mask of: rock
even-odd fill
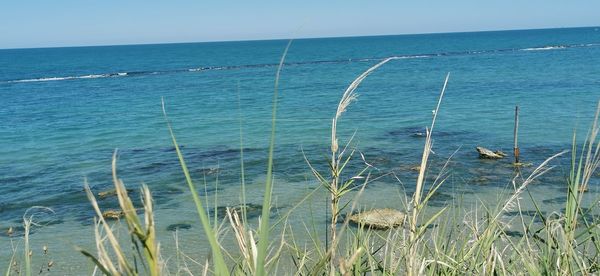
[[[519,231],[509,230],[504,230],[504,234],[505,234],[510,237],[514,237],[519,238],[523,237],[523,233]]]
[[[480,158],[489,159],[500,159],[506,156],[506,154],[500,151],[496,151],[496,152],[490,150],[486,148],[480,147],[476,147],[477,152],[478,150],[479,156]]]
[[[167,226],[166,230],[169,231],[186,230],[191,229],[192,227],[192,225],[187,223],[175,223],[177,224],[172,224]]]
[[[111,189],[113,190],[102,191],[98,193],[98,197],[101,198],[105,198],[111,196],[116,195],[116,191],[115,189]]]
[[[120,210],[107,210],[102,213],[103,218],[108,219],[114,219],[114,220],[118,219],[124,215],[124,212]]]
[[[498,150],[493,153],[496,153],[498,155],[503,156],[501,157],[505,157],[508,155],[502,151]]]
[[[110,190],[102,191],[98,193],[98,197],[102,199],[105,198],[112,196],[116,196],[117,194],[116,189],[112,189]],[[130,189],[126,189],[128,193],[130,193],[134,190]]]
[[[397,210],[388,208],[381,209],[375,209],[368,211],[357,213],[350,216],[349,220],[354,223],[365,226],[369,228],[376,229],[387,229],[403,225],[405,220],[406,214]]]
[[[247,219],[252,218],[259,217],[262,213],[262,205],[250,203],[247,203],[246,205],[224,206],[219,206],[216,211],[217,213],[217,217],[222,218],[228,217],[227,216],[227,208],[231,209],[235,212],[241,217],[243,213],[242,209],[246,212]]]
[[[437,207],[444,207],[451,203],[454,199],[455,198],[451,195],[446,193],[441,192],[438,190],[433,193],[429,199],[429,200],[426,205]],[[424,195],[428,195],[429,191],[424,191]]]
[[[566,202],[567,198],[566,196],[561,196],[557,197],[548,199],[542,200],[542,203],[547,204],[561,204],[565,202]]]
[[[203,168],[199,170],[205,175],[211,175],[216,174],[220,172],[220,168],[216,167],[210,167],[206,168]]]
[[[16,225],[14,226],[10,226],[7,228],[0,229],[0,236],[3,237],[23,237],[25,233],[25,229],[24,226],[20,225]],[[31,236],[34,232],[34,228],[32,228],[29,233]]]
[[[414,166],[409,169],[412,171],[419,171],[421,170],[421,166],[419,165],[415,166]]]
[[[484,176],[479,176],[481,177],[477,177],[472,180],[473,183],[481,185],[484,184],[488,184],[490,180],[489,178]]]
[[[427,133],[426,132],[422,132],[418,131],[420,132],[415,132],[411,134],[411,137],[419,138],[424,137],[428,136],[427,135]]]

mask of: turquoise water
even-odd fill
[[[265,175],[275,69],[287,41],[262,41],[64,48],[0,50],[0,94],[2,98],[0,133],[0,230],[17,226],[25,211],[32,206],[49,206],[55,213],[44,217],[45,227],[37,230],[39,239],[55,239],[75,245],[89,241],[93,212],[82,190],[85,177],[95,192],[111,188],[110,162],[114,149],[119,148],[119,173],[128,186],[149,185],[155,197],[161,224],[195,221],[193,214],[180,211],[188,196],[161,110],[161,96],[165,99],[166,107],[194,178],[201,184],[205,176],[210,187],[200,193],[213,196],[216,177],[222,204],[234,204],[238,198],[240,177],[240,133],[242,129],[246,180],[251,184],[248,197],[250,202],[261,203],[261,182]],[[366,79],[358,90],[359,98],[344,115],[339,127],[343,143],[356,131],[354,144],[377,169],[372,174],[382,176],[366,195],[367,202],[398,207],[398,200],[382,198],[390,190],[404,189],[410,194],[416,175],[409,168],[419,163],[424,140],[418,135],[428,124],[446,73],[452,72],[434,135],[433,174],[456,150],[449,167],[450,182],[441,189],[444,195],[436,204],[445,204],[458,194],[475,193],[483,198],[508,184],[513,172],[508,160],[493,162],[478,160],[474,147],[479,145],[511,152],[514,105],[521,106],[520,143],[523,159],[536,165],[554,153],[570,148],[573,131],[578,128],[582,137],[588,128],[600,96],[600,30],[596,28],[562,29],[317,39],[300,39],[292,43],[281,76],[275,160],[276,187],[283,210],[301,199],[298,194],[315,185],[302,153],[319,168],[326,169],[330,122],[342,92],[356,76],[385,57],[400,57],[385,65]],[[538,187],[551,207],[562,188],[568,160],[563,158],[553,162],[559,167],[539,180]],[[9,248],[11,238],[0,236],[0,249]],[[115,207],[116,201],[109,199],[100,203],[106,208]],[[0,255],[0,267],[9,254],[5,250]],[[86,234],[74,239],[73,231]],[[594,178],[592,190],[600,183]]]

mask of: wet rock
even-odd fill
[[[162,151],[165,152],[175,152],[176,150],[177,149],[173,146],[171,147],[163,148]],[[179,148],[182,149],[186,147],[185,145],[179,145]]]
[[[166,228],[167,231],[187,230],[191,229],[192,227],[192,225],[187,223],[176,223],[174,224],[168,225]]]
[[[405,127],[407,128],[395,129],[397,130],[388,131],[386,135],[394,137],[401,136],[408,136],[418,138],[426,137],[426,132],[425,128],[419,127]]]
[[[111,220],[115,220],[118,219],[124,215],[124,212],[120,210],[107,210],[102,213],[103,218]]]
[[[384,153],[381,153],[381,155],[379,155],[371,157],[367,157],[367,160],[375,166],[383,166],[388,165],[392,163],[392,161],[387,155],[386,157]]]
[[[427,133],[426,128],[417,126],[412,126],[410,127],[406,127],[393,130],[387,132],[386,135],[391,137],[406,136],[417,138],[425,138]],[[439,129],[434,131],[433,135],[437,137],[465,136],[470,134],[463,131],[450,131]],[[472,134],[469,136],[473,136]]]
[[[566,196],[559,196],[559,197],[548,199],[542,200],[542,203],[547,204],[554,204],[561,203],[561,204],[566,202],[567,198]]]
[[[533,210],[523,210],[521,211],[513,211],[505,212],[505,215],[510,216],[521,216],[519,215],[534,217],[534,216],[538,216],[540,215],[537,211]],[[545,215],[545,212],[541,212],[541,215]]]
[[[149,164],[144,165],[138,168],[140,171],[148,173],[154,173],[162,171],[164,171],[172,169],[176,163],[171,163],[164,161],[156,161],[158,162],[153,162]]]
[[[449,194],[441,192],[438,190],[432,195],[427,203],[427,205],[437,207],[445,207],[450,202],[454,200],[453,196]],[[428,191],[427,190],[423,196],[427,196]]]
[[[13,238],[14,237],[23,237],[25,234],[25,227],[22,225],[17,225],[15,226],[10,226],[6,228],[2,229],[0,229],[0,236],[5,237]],[[35,232],[35,228],[31,227],[28,234],[33,235]]]
[[[225,206],[221,206],[217,207],[216,211],[217,213],[217,217],[221,218],[225,218],[227,215],[227,211],[226,213],[227,208],[230,208],[235,212],[241,217],[243,213],[242,209],[246,212],[247,219],[252,218],[259,217],[262,213],[262,205],[250,203],[248,203],[245,205]]]
[[[427,136],[427,133],[424,131],[417,131],[419,132],[415,132],[410,135],[412,137],[419,138],[423,138]]]
[[[446,193],[439,190],[436,190],[430,198],[431,201],[441,201],[445,202],[453,200],[455,198],[450,194]],[[424,196],[426,196],[429,192],[430,191],[426,190],[424,192]]]
[[[506,154],[500,151],[495,151],[495,152],[483,147],[479,147],[479,146],[475,148],[479,154],[479,157],[485,159],[500,159],[505,157],[507,155]]]
[[[419,172],[421,170],[421,166],[419,165],[415,166],[414,166],[410,168],[411,171],[415,171]]]
[[[375,229],[387,229],[403,225],[404,221],[406,217],[406,214],[400,211],[394,209],[386,208],[381,209],[375,209],[368,211],[352,214],[349,218],[350,221],[356,224]]]
[[[111,189],[109,190],[102,191],[97,194],[100,199],[103,199],[109,197],[118,195],[116,189]],[[134,191],[131,189],[127,189],[128,194]]]
[[[11,235],[15,232],[14,231],[13,227],[9,227],[6,232],[6,234],[9,236],[13,236]]]
[[[199,172],[204,175],[213,175],[218,174],[221,170],[220,168],[216,167],[206,167],[208,168],[203,168],[199,169]]]
[[[497,149],[494,153],[503,157],[505,157],[508,155],[502,151],[498,150]]]
[[[507,236],[512,237],[520,238],[523,237],[523,233],[519,231],[509,230],[505,230],[504,232]]]
[[[441,207],[445,206],[449,202],[454,200],[454,196],[450,194],[442,192],[443,191],[437,190],[430,196],[428,203],[427,201],[427,205],[432,206]],[[423,199],[429,194],[430,190],[424,190],[422,194],[422,199]],[[414,196],[414,192],[410,192],[406,195],[412,198]]]
[[[484,176],[479,176],[481,177],[477,177],[472,180],[473,183],[479,185],[484,185],[489,183],[490,181],[490,179],[489,178]]]

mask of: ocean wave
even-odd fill
[[[60,81],[64,80],[85,79],[92,79],[103,78],[119,76],[126,76],[126,73],[116,73],[112,74],[95,74],[76,76],[54,77],[45,77],[29,79],[22,79],[5,81],[8,83],[16,83],[37,82]]]
[[[433,57],[430,55],[406,55],[402,56],[395,56],[392,58],[397,59],[413,59],[426,58]]]
[[[537,51],[560,50],[570,48],[599,47],[600,43],[588,43],[586,44],[552,45],[517,49],[513,48],[482,50],[477,50],[458,52],[448,52],[408,55],[404,55],[384,57],[375,57],[355,58],[331,60],[316,60],[310,61],[288,62],[283,64],[287,66],[293,66],[317,64],[338,64],[356,62],[369,62],[380,61],[386,58],[401,59],[413,59],[439,57],[473,55],[477,55],[495,53],[502,53],[520,51]],[[198,72],[222,70],[233,70],[259,68],[277,67],[278,63],[272,63],[268,64],[252,64],[240,65],[218,66],[211,66],[197,67],[186,69],[180,69],[157,71],[137,71],[99,74],[93,74],[77,76],[49,77],[45,77],[26,79],[21,79],[2,81],[5,83],[16,83],[39,82],[85,79],[109,78],[118,77],[127,77],[188,72],[194,73]]]
[[[37,82],[54,81],[65,80],[74,79],[77,77],[47,77],[43,78],[26,79],[12,80],[6,81],[9,83],[31,82]]]
[[[537,51],[554,50],[561,49],[565,49],[569,46],[545,46],[543,47],[536,47],[520,49],[522,51]]]

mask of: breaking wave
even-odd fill
[[[537,47],[529,48],[519,49],[522,51],[537,51],[552,50],[561,49],[565,49],[568,47],[564,46],[545,46],[543,47]]]

